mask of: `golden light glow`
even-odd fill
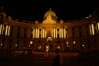
[[[8,37],[10,34],[10,25],[8,28]]]
[[[0,34],[2,34],[2,24],[0,24]]]
[[[63,38],[64,37],[64,33],[63,28],[60,28],[59,31],[59,38]]]
[[[69,44],[68,40],[66,43],[67,44]]]
[[[46,45],[46,52],[50,51],[49,50],[49,45]]]
[[[90,35],[92,35],[92,29],[90,24],[89,27]]]
[[[5,35],[7,35],[8,31],[8,25],[6,25],[5,31]]]
[[[41,46],[38,46],[38,50],[42,49],[41,48]]]
[[[54,29],[54,39],[55,37],[55,27]]]
[[[63,28],[61,28],[61,32],[62,38],[64,37],[63,30]]]
[[[33,29],[33,38],[35,38],[35,29]]]
[[[30,44],[33,44],[33,41],[30,41]]]
[[[43,38],[42,33],[43,35],[42,31],[43,32],[41,28],[41,38]]]
[[[96,34],[94,32],[94,25],[93,24],[91,25],[92,29],[92,35]]]
[[[39,38],[39,28],[37,32],[38,32],[37,38]]]
[[[19,45],[16,44],[15,46],[17,47]]]
[[[76,44],[76,41],[73,41],[73,44]]]
[[[3,46],[3,44],[0,45]]]
[[[56,48],[60,50],[60,46],[56,46],[58,47]]]
[[[90,26],[89,24],[90,34],[91,35],[95,35],[94,29],[94,25],[92,23]]]
[[[44,28],[42,32],[43,32],[43,39],[44,37]]]
[[[81,45],[84,47],[84,44]]]
[[[45,30],[45,37],[46,39],[47,32]]]
[[[97,23],[98,27],[98,33],[99,31],[99,22]]]
[[[55,38],[57,38],[57,28],[56,30],[55,28],[56,36]]]
[[[36,33],[34,34],[36,34],[35,38],[39,37],[38,36],[38,29],[36,27]]]
[[[67,46],[68,47],[69,47],[68,43]]]
[[[52,34],[52,38],[53,36],[53,30],[51,32]]]
[[[66,30],[64,28],[64,38],[66,38]]]
[[[10,32],[10,26],[6,25],[5,24],[5,28],[4,25],[0,24],[0,33],[1,35],[5,34],[3,35],[9,36]]]

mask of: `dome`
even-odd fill
[[[50,14],[51,16],[52,17],[56,17],[57,19],[57,17],[54,11],[50,10],[52,9],[50,7],[49,11],[46,12],[44,16],[45,17],[49,16]]]

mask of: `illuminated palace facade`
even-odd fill
[[[85,18],[84,19],[66,22],[62,20],[58,21],[57,22],[57,17],[55,13],[55,12],[50,9],[50,10],[46,12],[44,16],[44,20],[41,22],[40,23],[37,19],[35,22],[30,21],[26,21],[22,20],[23,21],[14,20],[9,16],[7,17],[4,11],[1,10],[0,15],[0,50],[29,50],[27,49],[31,48],[35,51],[37,51],[46,52],[44,51],[50,52],[55,51],[57,48],[60,51],[64,52],[69,50],[72,51],[79,50],[77,51],[87,50],[85,51],[94,50],[99,50],[99,16],[89,16]]]

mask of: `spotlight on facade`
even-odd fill
[[[76,41],[73,41],[73,44],[76,44]]]
[[[19,45],[16,44],[15,46],[17,47]]]
[[[68,40],[66,43],[67,44],[69,44]]]
[[[0,45],[3,46],[3,44]]]
[[[33,41],[30,41],[30,44],[33,44]]]
[[[81,45],[84,47],[84,44]]]

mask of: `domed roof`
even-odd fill
[[[50,15],[54,17],[57,17],[54,11],[50,10],[52,9],[50,7],[49,11],[47,11],[44,16],[45,17],[46,17]]]

